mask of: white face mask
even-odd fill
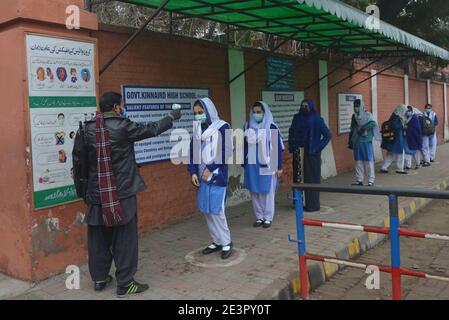
[[[430,114],[432,110],[433,109],[425,109],[425,112],[428,114]]]

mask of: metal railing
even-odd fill
[[[289,234],[289,240],[293,242],[297,242],[298,247],[299,267],[299,275],[301,287],[301,295],[303,299],[307,299],[309,292],[307,260],[313,260],[322,262],[333,263],[367,270],[366,264],[326,256],[309,254],[306,249],[305,226],[332,228],[383,234],[390,235],[391,257],[391,266],[376,266],[380,271],[392,274],[392,293],[393,300],[401,300],[401,276],[404,275],[445,281],[449,281],[449,277],[445,277],[407,269],[401,266],[400,259],[400,236],[414,237],[449,241],[449,235],[440,234],[409,230],[400,228],[400,221],[398,213],[398,197],[413,197],[439,199],[449,199],[449,191],[411,188],[392,188],[376,187],[344,186],[321,184],[293,184],[295,206],[296,212],[297,240],[292,239]],[[335,193],[362,194],[370,195],[387,196],[389,203],[389,227],[368,226],[346,223],[325,221],[308,219],[304,218],[302,196],[302,191],[311,191]]]

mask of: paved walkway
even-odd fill
[[[251,227],[254,220],[250,202],[227,209],[228,218],[236,251],[232,258],[223,262],[218,255],[202,256],[198,252],[210,243],[205,220],[198,215],[161,230],[153,232],[140,240],[140,253],[139,270],[136,276],[136,280],[148,283],[151,290],[130,299],[289,299],[294,298],[299,289],[297,278],[297,246],[287,240],[288,233],[296,236],[295,216],[291,201],[284,192],[277,197],[277,211],[274,223],[270,229],[256,228]],[[0,298],[31,299],[115,299],[115,283],[103,292],[97,293],[93,291],[86,264],[81,269],[81,290],[67,290],[65,286],[65,273],[37,284],[31,285],[0,275]],[[308,218],[383,226],[389,209],[386,197],[336,194],[322,194],[323,213],[306,214]],[[378,243],[383,238],[358,232],[307,227],[306,231],[308,252],[336,256],[343,258],[353,257]],[[378,186],[400,186],[432,188],[437,186],[446,188],[449,175],[449,144],[439,147],[438,160],[432,167],[412,170],[410,175],[378,174],[376,182]],[[309,277],[313,289],[337,272],[336,266],[311,262],[309,268]],[[402,218],[412,215],[419,207],[425,204],[424,199],[411,199],[401,198],[400,203],[400,214]],[[348,173],[326,180],[326,183],[347,185],[353,182],[353,173]]]
[[[353,268],[346,268],[320,287],[310,295],[310,299],[315,300],[392,300],[391,275],[386,273],[380,273],[379,289],[368,290],[365,285],[368,276],[364,270]],[[449,277],[449,241],[406,237],[401,237],[401,265],[413,271],[420,271],[435,275]],[[401,276],[401,295],[403,300],[449,300],[449,282],[406,276]],[[436,200],[424,210],[419,212],[407,222],[406,228],[412,230],[428,230],[444,234],[448,233],[449,227],[449,200]],[[390,242],[386,241],[363,255],[356,262],[369,264],[390,265]]]

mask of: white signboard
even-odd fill
[[[359,99],[363,102],[363,96],[360,94],[338,94],[338,134],[350,133],[350,129],[352,116],[354,112],[353,108],[353,104],[355,100]]]
[[[34,208],[40,208],[47,207],[71,201],[78,200],[73,182],[72,173],[72,161],[71,157],[74,135],[79,126],[79,122],[91,117],[96,112],[95,67],[94,63],[95,53],[93,43],[75,41],[59,38],[27,34],[26,39],[26,44],[29,100],[33,171],[34,199]]]
[[[262,100],[268,104],[273,115],[274,121],[278,126],[281,132],[283,140],[288,140],[289,129],[291,125],[294,114],[298,113],[300,108],[300,104],[304,97],[304,92],[298,91],[262,91]]]
[[[182,116],[180,120],[174,122],[173,129],[186,129],[191,136],[194,117],[192,109],[194,101],[209,95],[208,89],[194,88],[163,88],[128,85],[122,85],[122,90],[127,116],[132,121],[144,123],[144,122],[157,121],[166,116],[172,108],[172,104],[180,104],[182,107]],[[139,164],[151,163],[170,159],[170,150],[176,142],[170,142],[171,129],[158,136],[141,141],[135,143],[135,150],[136,162]]]

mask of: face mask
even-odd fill
[[[126,109],[123,109],[120,113],[121,116],[126,118],[127,117],[126,114]]]
[[[263,121],[263,120],[264,115],[263,114],[253,113],[255,121],[259,123]]]
[[[308,115],[309,111],[308,108],[301,107],[299,112],[300,114],[306,116],[304,115]]]
[[[413,111],[407,111],[406,113],[406,117],[409,118],[411,118],[413,113],[411,112]]]
[[[430,114],[432,110],[433,109],[425,109],[425,112],[428,114]]]
[[[354,107],[354,112],[357,114],[361,113],[360,112],[360,107]]]
[[[199,114],[195,115],[195,120],[201,122],[199,123],[203,124],[205,123],[207,119],[206,114],[202,113],[204,114]]]

